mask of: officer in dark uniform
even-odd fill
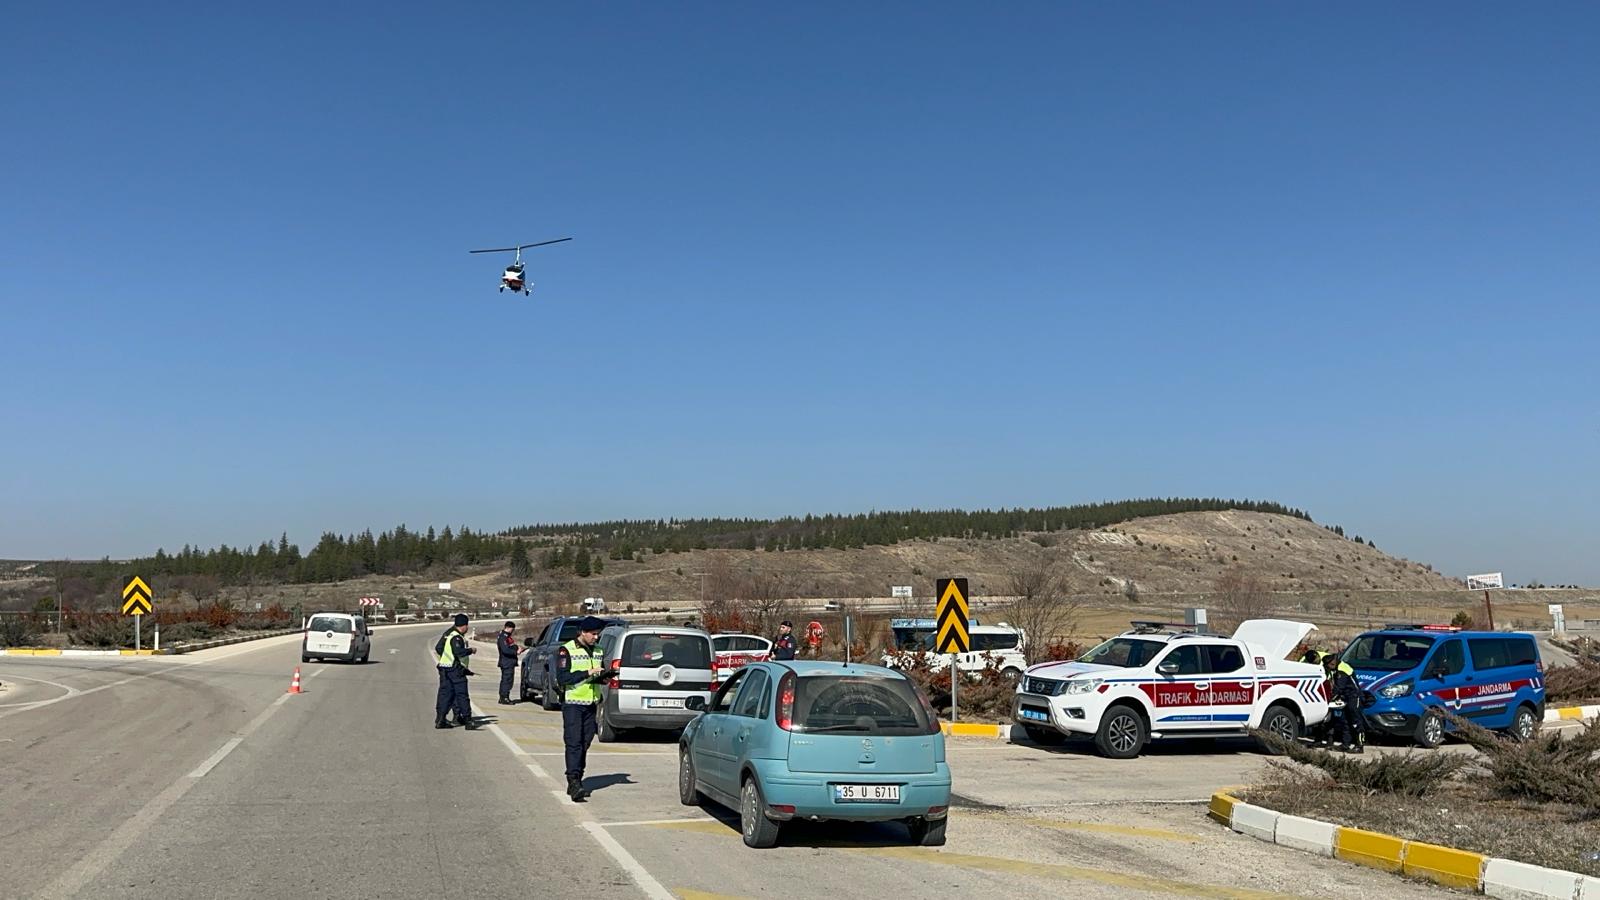
[[[777,660],[791,660],[795,659],[797,643],[792,631],[793,627],[791,622],[786,620],[780,623],[780,633],[774,644],[773,658]]]
[[[602,668],[602,654],[597,642],[606,623],[593,615],[580,620],[577,638],[562,645],[558,653],[557,670],[558,681],[565,689],[562,708],[567,786],[567,793],[574,802],[584,802],[590,794],[582,785],[588,747],[597,733],[596,705],[600,700],[599,682],[605,680],[606,674]]]
[[[1332,748],[1347,753],[1364,754],[1365,733],[1364,716],[1361,710],[1361,689],[1354,676],[1354,669],[1331,654],[1323,662],[1329,677],[1331,712],[1337,715],[1336,723],[1339,742]]]
[[[515,622],[507,621],[496,639],[498,651],[498,666],[500,670],[499,704],[513,704],[510,696],[520,648],[514,638]]]
[[[468,645],[466,637],[470,619],[464,614],[455,614],[452,625],[435,644],[440,682],[436,707],[436,728],[443,729],[452,727],[445,717],[454,709],[456,723],[464,725],[466,730],[477,730],[481,727],[472,719],[468,688],[467,677],[475,674],[466,666],[466,659],[476,651]]]

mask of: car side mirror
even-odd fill
[[[1170,675],[1177,674],[1179,670],[1179,666],[1177,662],[1173,661],[1166,661],[1157,666],[1158,673]]]
[[[697,695],[688,697],[685,701],[685,708],[692,711],[704,711],[706,704],[705,698]]]
[[[536,639],[532,637],[527,637],[524,642],[524,646],[530,648],[536,646]]]

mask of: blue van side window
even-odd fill
[[[1534,665],[1538,659],[1533,641],[1527,638],[1486,638],[1469,638],[1475,670],[1482,670],[1517,666]]]
[[[1447,677],[1458,675],[1465,669],[1465,655],[1460,640],[1448,640],[1436,655],[1432,666],[1434,675],[1440,675]]]

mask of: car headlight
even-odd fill
[[[1407,680],[1390,685],[1383,688],[1378,691],[1379,696],[1388,699],[1393,699],[1409,695],[1412,691],[1414,686],[1412,681]]]
[[[1083,679],[1079,680],[1067,680],[1063,693],[1070,694],[1081,694],[1088,693],[1094,690],[1104,683],[1104,679]]]

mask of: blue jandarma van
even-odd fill
[[[1364,633],[1351,642],[1340,658],[1351,666],[1363,691],[1363,711],[1368,727],[1377,732],[1412,739],[1424,747],[1438,747],[1450,727],[1442,714],[1443,710],[1492,730],[1503,730],[1519,740],[1531,738],[1543,720],[1545,693],[1542,665],[1534,637],[1525,633],[1465,631],[1449,626],[1391,625],[1382,630]]]

